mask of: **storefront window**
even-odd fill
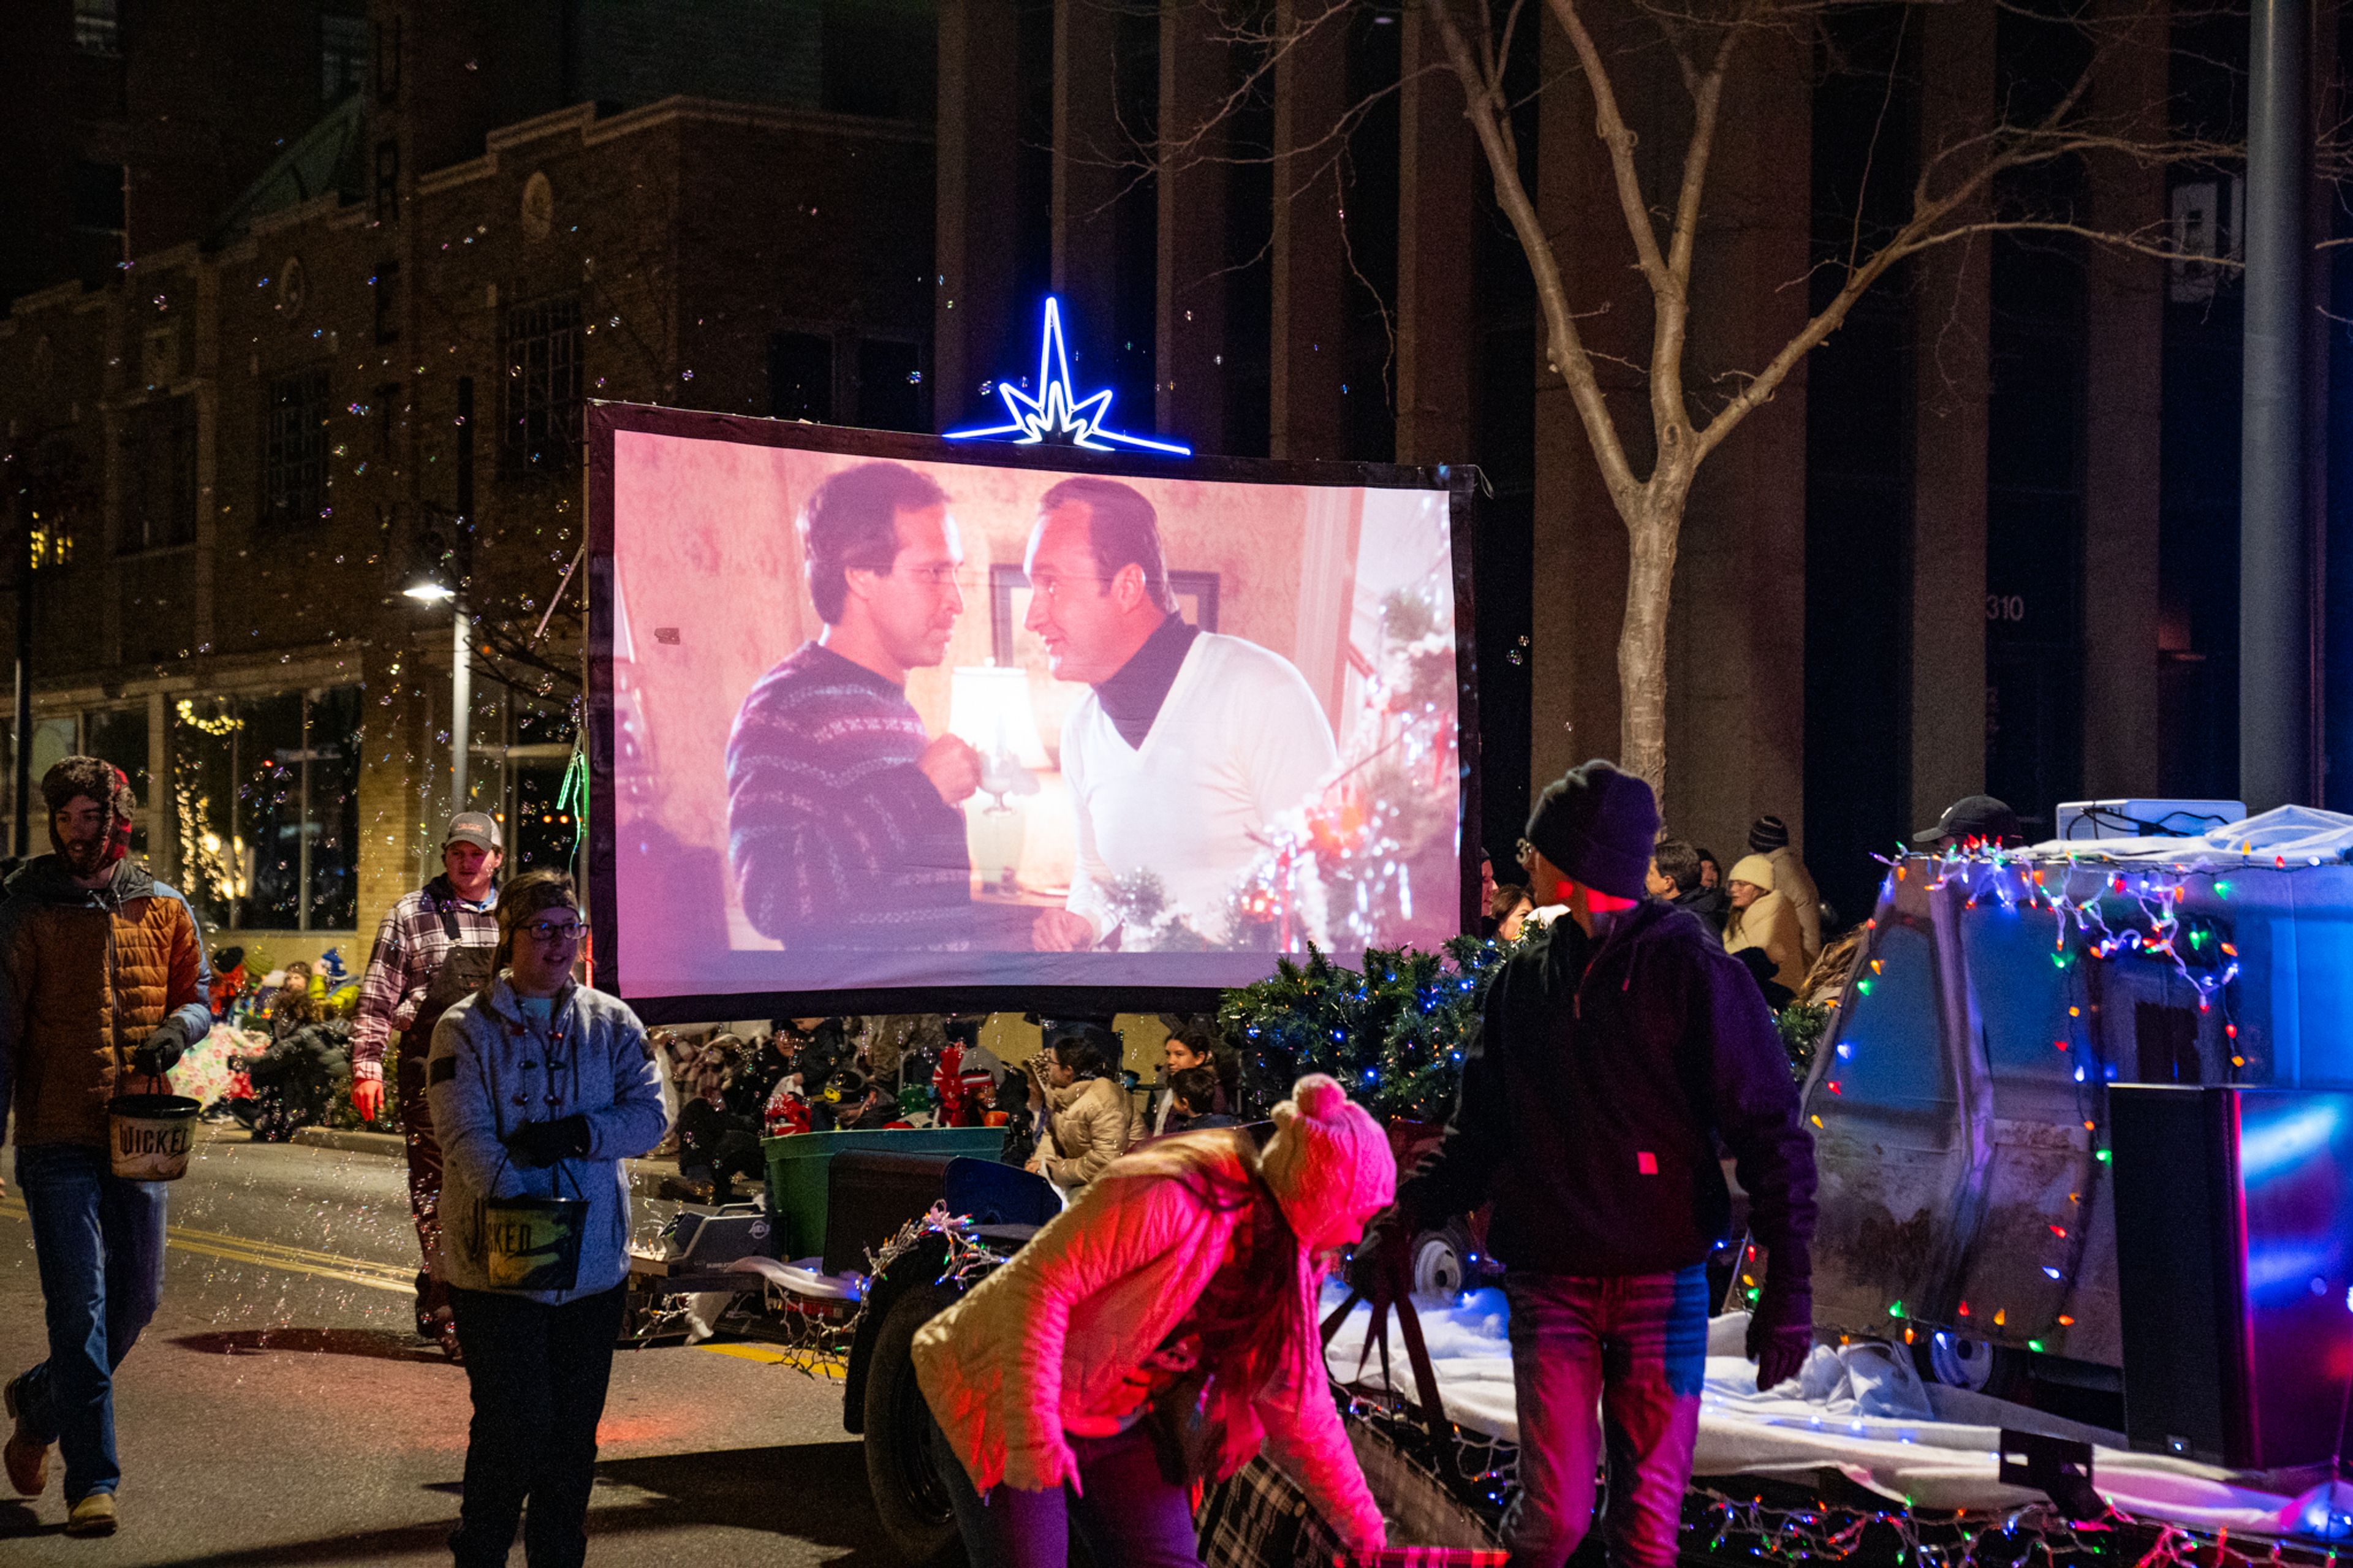
[[[140,803],[140,816],[133,833],[133,850],[146,854],[152,843],[151,826],[159,821],[164,804],[153,798],[150,788],[148,710],[143,703],[134,708],[97,710],[37,718],[34,724],[28,783],[30,804],[26,854],[36,856],[48,851],[45,807],[39,795],[40,780],[48,768],[69,754],[94,755],[123,769]],[[0,721],[0,853],[12,853],[15,811],[14,786],[15,751],[13,724]]]
[[[573,869],[579,826],[561,792],[572,753],[576,723],[570,706],[548,703],[519,693],[496,700],[504,712],[491,715],[491,733],[504,736],[501,745],[474,747],[477,758],[495,758],[495,763],[481,763],[480,784],[496,785],[495,806],[507,847],[505,868],[507,876],[535,868]]]
[[[342,687],[245,698],[183,700],[177,706],[174,738],[174,784],[184,880],[209,924],[242,930],[304,931],[350,929],[356,916],[359,689]]]

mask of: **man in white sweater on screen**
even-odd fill
[[[1063,726],[1060,763],[1075,807],[1078,856],[1066,909],[1039,921],[1032,935],[1037,947],[1069,952],[1114,943],[1133,951],[1144,933],[1123,931],[1103,894],[1115,879],[1145,870],[1158,878],[1170,904],[1202,936],[1223,935],[1229,895],[1261,851],[1265,831],[1281,814],[1307,803],[1337,766],[1331,724],[1308,684],[1289,659],[1241,638],[1203,632],[1183,621],[1170,591],[1155,509],[1136,489],[1114,480],[1077,477],[1056,484],[1042,499],[1025,562],[1033,594],[1025,625],[1046,643],[1052,675],[1093,688]]]

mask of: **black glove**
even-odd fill
[[[1762,1393],[1798,1375],[1812,1347],[1813,1331],[1810,1289],[1776,1290],[1769,1275],[1752,1312],[1746,1344],[1747,1356],[1758,1364],[1757,1387]]]
[[[1411,1268],[1410,1248],[1414,1227],[1407,1217],[1394,1207],[1376,1219],[1367,1228],[1354,1252],[1347,1269],[1348,1286],[1377,1308],[1410,1292]]]
[[[176,1019],[168,1019],[152,1033],[143,1043],[133,1050],[130,1059],[132,1069],[141,1075],[156,1076],[168,1072],[184,1055],[187,1043],[185,1026]]]
[[[505,1140],[505,1145],[515,1163],[529,1167],[550,1166],[565,1158],[586,1155],[589,1150],[590,1133],[586,1115],[575,1114],[556,1121],[525,1122]]]

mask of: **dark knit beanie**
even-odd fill
[[[1766,816],[1758,818],[1750,826],[1747,841],[1748,847],[1754,852],[1767,854],[1789,845],[1789,835],[1785,823],[1777,816]]]
[[[1545,858],[1572,879],[1611,896],[1636,900],[1643,896],[1645,876],[1661,825],[1652,789],[1639,777],[1623,773],[1608,761],[1597,759],[1573,770],[1545,788],[1528,822],[1525,837]]]

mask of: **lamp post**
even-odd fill
[[[451,549],[435,557],[402,591],[407,596],[427,604],[449,603],[452,610],[452,710],[450,733],[452,755],[452,814],[467,809],[470,752],[470,662],[466,608],[458,588],[465,570],[465,542],[472,524],[474,510],[474,388],[472,376],[459,376],[456,389],[456,513],[452,521]]]
[[[452,711],[450,731],[452,757],[452,812],[465,810],[469,782],[470,698],[470,659],[466,609],[455,588],[437,574],[427,574],[403,589],[405,595],[426,604],[448,604],[452,610]]]

